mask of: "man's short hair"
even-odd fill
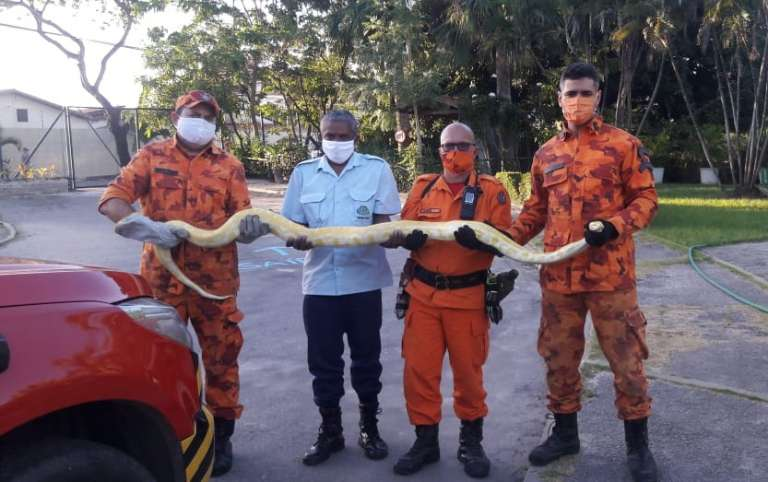
[[[601,75],[593,65],[582,62],[578,62],[568,65],[561,74],[558,90],[562,91],[565,80],[574,80],[586,78],[592,79],[595,83],[597,90],[600,90],[602,81]]]
[[[359,123],[352,113],[346,110],[334,110],[325,114],[322,118],[320,123],[322,131],[322,127],[323,123],[328,122],[343,122],[347,123],[354,134],[356,135],[358,132]]]

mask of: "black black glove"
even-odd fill
[[[386,242],[380,244],[383,247],[392,249],[402,247],[412,251],[419,249],[424,245],[428,237],[425,233],[420,230],[415,230],[406,235],[399,231],[394,232]]]
[[[487,252],[499,256],[504,256],[495,247],[485,244],[478,240],[474,231],[469,226],[465,225],[454,232],[455,240],[462,246],[469,249]]]
[[[424,246],[428,238],[428,237],[423,231],[419,230],[414,230],[406,236],[402,246],[406,249],[413,251],[419,249]]]
[[[609,241],[616,239],[618,237],[618,233],[615,227],[608,221],[598,219],[586,224],[584,228],[584,238],[588,245],[595,247],[601,247]],[[598,222],[602,223],[602,230],[596,230],[590,229],[590,223]]]

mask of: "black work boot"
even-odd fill
[[[534,448],[529,455],[529,460],[532,465],[537,466],[541,466],[546,465],[564,455],[575,454],[579,452],[580,448],[580,444],[578,434],[577,413],[569,414],[554,414],[555,420],[555,425],[551,434],[544,443]]]
[[[305,465],[312,466],[317,465],[325,461],[334,453],[341,450],[345,447],[341,419],[341,410],[338,406],[333,408],[319,408],[322,419],[318,432],[318,436],[317,440],[306,453],[302,460]]]
[[[377,425],[377,419],[376,415],[380,413],[379,404],[375,402],[373,403],[359,404],[360,414],[360,420],[359,424],[360,430],[360,436],[358,442],[359,446],[363,449],[365,454],[369,459],[378,460],[385,458],[388,454],[388,446],[380,437]]]
[[[418,471],[425,465],[439,461],[440,455],[438,436],[439,424],[433,425],[419,425],[415,427],[416,437],[416,441],[407,453],[401,456],[393,468],[395,473],[399,475],[409,475]]]
[[[214,459],[212,473],[212,477],[217,477],[225,474],[231,470],[233,462],[233,458],[232,445],[230,439],[234,432],[235,420],[219,418],[214,418],[214,425],[215,429],[214,436]]]
[[[628,466],[634,482],[656,482],[658,479],[658,472],[656,463],[650,450],[648,444],[647,418],[643,418],[636,420],[624,421]]]
[[[481,443],[483,436],[483,418],[479,418],[473,421],[462,420],[460,433],[459,446],[457,455],[458,459],[464,466],[465,473],[471,477],[476,478],[484,478],[489,474],[490,468],[490,462],[485,453]]]

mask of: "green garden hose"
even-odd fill
[[[688,248],[688,260],[693,269],[707,282],[727,295],[736,300],[761,312],[768,313],[768,307],[758,304],[743,297],[722,285],[703,272],[694,259],[694,251],[706,247],[706,245],[696,245]]]

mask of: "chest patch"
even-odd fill
[[[420,209],[419,213],[421,214],[430,215],[437,215],[441,213],[441,208],[433,207],[429,208],[424,208]]]
[[[158,173],[167,175],[174,176],[178,175],[178,172],[174,170],[165,168],[157,167],[155,167],[154,170],[155,173]]]
[[[357,208],[356,213],[358,218],[367,218],[371,217],[371,213],[369,208],[364,205],[362,205]]]

